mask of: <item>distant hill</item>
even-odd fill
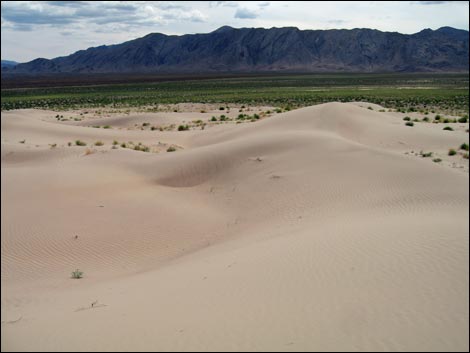
[[[13,67],[19,64],[18,62],[7,60],[1,60],[1,67],[4,68],[8,68]]]
[[[224,26],[210,33],[177,36],[156,33],[117,45],[95,47],[79,51],[71,55],[50,60],[41,58],[5,70],[10,73],[35,74],[64,73],[196,73],[281,71],[310,72],[420,72],[424,71],[451,72],[469,72],[469,32],[445,26],[436,30],[427,29],[411,35],[367,29],[335,30],[300,30],[294,27],[264,29],[260,28],[235,28]]]

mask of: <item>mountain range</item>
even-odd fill
[[[447,27],[443,27],[436,30],[426,29],[414,34],[403,34],[395,32],[384,32],[372,29],[300,30],[294,27],[272,28],[235,28],[224,26],[212,32],[204,34],[172,35],[154,33],[121,44],[95,47],[79,51],[67,56],[50,59],[40,58],[11,67],[4,68],[2,63],[2,72],[16,74],[89,73],[210,73],[233,72],[271,72],[275,71],[296,72],[469,72],[469,35],[468,31]]]

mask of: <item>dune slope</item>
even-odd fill
[[[183,132],[159,132],[93,128],[44,120],[51,112],[26,110],[2,114],[2,350],[167,350],[171,351],[206,350],[315,350],[391,350],[468,351],[469,278],[468,265],[468,160],[449,158],[446,150],[469,140],[463,127],[450,133],[433,124],[417,124],[412,130],[392,115],[371,111],[352,104],[331,103],[292,111],[251,124],[223,125],[203,130]],[[184,149],[173,153],[150,153],[110,147],[114,139],[179,145]],[[105,142],[87,154],[84,147],[65,145],[77,139]],[[441,164],[406,153],[410,151],[431,151],[445,159]],[[70,272],[78,267],[85,274],[81,280],[70,280]]]

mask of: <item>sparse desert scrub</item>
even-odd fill
[[[469,145],[467,143],[463,143],[462,145],[461,143],[460,149],[462,150],[469,151]]]
[[[104,143],[101,141],[96,141],[95,144],[95,146],[103,146]]]
[[[189,130],[189,126],[187,125],[179,125],[178,127],[178,131],[184,131]]]
[[[460,123],[466,123],[468,121],[468,117],[466,116],[459,118],[458,121]]]
[[[88,145],[84,142],[80,140],[76,140],[75,143],[77,146],[85,146]]]
[[[106,125],[102,127],[104,128],[102,129],[110,129],[111,127],[112,126]]]
[[[413,127],[414,125],[414,123],[410,121],[409,121],[404,124],[407,126]]]
[[[433,153],[434,152],[429,152],[425,153],[421,151],[420,155],[424,158],[432,157]]]
[[[456,150],[454,149],[449,149],[448,154],[449,156],[453,156],[457,154]]]
[[[79,279],[83,277],[83,272],[78,269],[77,269],[71,273],[71,278],[75,279]]]
[[[439,163],[443,160],[440,158],[435,158],[434,157],[433,162],[438,163]]]
[[[176,148],[172,146],[170,146],[167,150],[167,152],[172,152],[176,151]]]
[[[20,141],[19,142],[19,143],[24,144],[26,140],[25,139]]]
[[[112,144],[114,145],[118,145],[120,143],[116,140],[114,140]]]
[[[452,127],[448,126],[447,126],[443,128],[443,130],[448,131],[454,131],[454,129]]]

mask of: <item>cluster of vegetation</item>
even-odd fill
[[[468,114],[469,99],[468,84],[468,74],[306,74],[302,75],[286,75],[190,80],[149,83],[111,84],[79,86],[9,89],[1,89],[1,110],[27,108],[39,108],[59,110],[67,110],[88,107],[151,107],[160,104],[171,104],[183,102],[221,104],[219,110],[227,110],[227,104],[268,105],[281,107],[286,111],[299,107],[334,101],[345,102],[366,101],[404,112],[444,112],[456,115]]]

